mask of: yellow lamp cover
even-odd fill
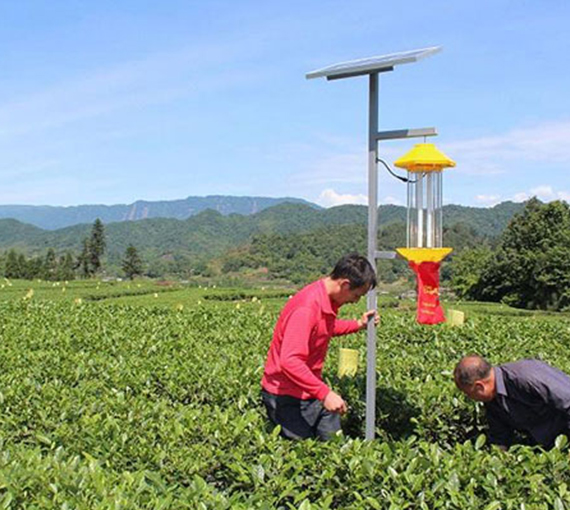
[[[444,168],[449,167],[455,167],[457,164],[432,144],[426,143],[416,144],[408,153],[407,153],[394,162],[395,166],[406,169],[411,172],[421,172],[440,171]]]
[[[451,248],[443,247],[445,248],[396,248],[397,253],[402,257],[409,261],[417,263],[426,262],[440,262],[454,250]]]

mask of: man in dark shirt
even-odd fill
[[[454,369],[454,377],[457,387],[470,398],[484,403],[489,427],[489,441],[505,449],[512,444],[514,431],[523,431],[528,433],[537,444],[547,448],[552,447],[557,436],[563,434],[570,436],[570,377],[563,372],[541,361],[529,359],[493,367],[482,357],[475,355],[463,357]]]

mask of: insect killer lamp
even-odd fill
[[[396,249],[399,255],[406,259],[418,277],[418,322],[425,324],[435,324],[446,320],[439,302],[439,269],[441,261],[451,252],[452,248],[442,246],[443,240],[442,196],[443,182],[443,169],[453,167],[457,164],[432,144],[422,143],[417,145],[393,164],[398,167],[406,169],[408,173],[407,186],[407,224],[406,247]]]

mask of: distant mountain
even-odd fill
[[[36,236],[41,236],[44,232],[42,229],[13,219],[4,219],[0,221],[0,246],[7,245],[14,247],[20,244],[27,245],[33,244]]]
[[[450,224],[464,223],[473,227],[478,234],[491,237],[495,237],[503,231],[512,217],[524,208],[524,203],[518,203],[507,201],[490,208],[481,208],[453,205],[448,205],[443,207],[444,223]]]
[[[320,207],[301,199],[287,197],[281,198],[220,196],[190,197],[181,200],[163,201],[139,201],[126,205],[85,205],[64,207],[56,206],[0,205],[0,218],[10,218],[48,230],[54,230],[74,225],[93,222],[98,218],[105,223],[140,220],[154,218],[172,218],[180,220],[184,220],[205,210],[211,209],[223,215],[237,214],[248,215],[257,213],[265,209],[285,202],[305,204],[315,208]]]
[[[224,215],[217,211],[207,210],[183,220],[164,218],[156,218],[130,222],[116,222],[105,225],[109,261],[117,264],[129,243],[136,246],[146,260],[180,255],[207,258],[216,256],[250,241],[257,235],[282,234],[299,234],[325,231],[334,238],[337,228],[341,226],[365,226],[367,222],[367,210],[365,206],[352,205],[340,206],[328,209],[318,209],[303,203],[283,203],[250,215],[231,214]],[[30,254],[43,254],[50,247],[61,253],[67,250],[79,253],[82,239],[88,236],[91,229],[91,223],[78,225],[50,231],[23,224],[14,220],[0,219],[0,250],[18,248]],[[516,212],[522,209],[523,205],[506,202],[491,208],[472,208],[454,205],[444,206],[444,223],[446,227],[462,225],[478,236],[492,238],[499,235]],[[388,205],[379,207],[379,226],[392,226],[392,230],[399,235],[405,235],[406,208],[398,206]]]

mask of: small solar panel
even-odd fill
[[[441,50],[440,46],[395,53],[385,55],[354,60],[332,65],[325,68],[313,71],[306,74],[306,79],[325,77],[330,80],[356,76],[391,70],[398,65],[415,62],[428,56],[435,54]]]

